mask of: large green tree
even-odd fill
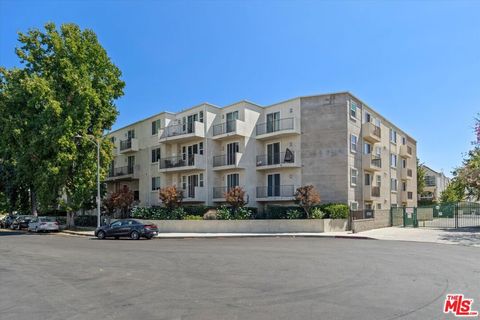
[[[62,205],[70,212],[76,211],[91,198],[92,190],[96,190],[96,149],[91,140],[98,141],[101,147],[102,169],[102,177],[106,174],[107,167],[112,158],[112,143],[101,139],[105,131],[110,129],[117,116],[115,100],[123,95],[124,83],[121,79],[121,72],[112,62],[93,31],[88,29],[83,30],[74,24],[63,24],[59,29],[52,23],[47,23],[44,30],[32,29],[25,33],[19,33],[20,46],[15,50],[23,67],[8,70],[3,67],[0,72],[0,149],[9,154],[15,164],[17,180],[28,184],[32,200],[32,212],[36,211],[37,203],[44,207],[57,203],[57,199],[62,195]],[[84,138],[76,139],[77,134]]]
[[[459,202],[464,200],[466,194],[465,190],[466,190],[465,184],[459,179],[456,177],[454,177],[444,191],[441,193],[440,200],[442,203],[455,202]]]

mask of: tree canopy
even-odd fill
[[[89,139],[100,142],[102,163],[102,176],[105,175],[108,164],[112,158],[112,143],[101,140],[105,131],[111,128],[117,116],[115,100],[122,96],[124,85],[119,68],[114,65],[92,30],[87,29],[83,30],[75,24],[63,24],[58,30],[54,23],[46,23],[44,30],[31,29],[26,33],[19,33],[20,46],[15,49],[23,68],[0,68],[0,158],[9,160],[15,167],[15,180],[28,185],[35,209],[37,200],[43,208],[55,203],[61,194],[65,195],[63,204],[67,210],[78,210],[91,196],[92,190],[96,189],[96,149]],[[74,139],[79,134],[85,139]]]

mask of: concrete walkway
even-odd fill
[[[384,228],[371,230],[358,233],[356,235],[382,240],[410,241],[419,242],[424,242],[461,245],[468,246],[480,247],[480,228],[439,229],[416,228],[391,227],[389,228]]]

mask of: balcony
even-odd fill
[[[378,199],[380,196],[380,187],[377,186],[365,185],[363,189],[364,191],[364,201],[371,201],[378,200]]]
[[[237,119],[235,120],[229,121],[219,124],[213,125],[213,131],[212,135],[213,135],[212,139],[216,140],[220,140],[225,138],[238,137],[243,137],[247,136],[246,127],[245,122]]]
[[[261,186],[257,187],[256,192],[256,201],[291,201],[295,200],[294,194],[295,192],[295,187],[292,185],[278,185],[274,186]]]
[[[400,148],[400,153],[399,153],[401,157],[411,158],[413,154],[412,147],[407,145],[401,145]]]
[[[268,139],[273,138],[277,138],[282,136],[295,135],[300,134],[300,123],[299,119],[293,118],[285,118],[277,120],[263,123],[261,123],[256,125],[256,138],[260,140]]]
[[[366,154],[368,155],[364,155],[362,161],[364,170],[373,171],[377,171],[381,170],[382,166],[382,162],[380,157],[370,154]]]
[[[225,195],[230,189],[234,188],[233,186],[229,188],[226,186],[222,186],[224,187],[214,187],[213,190],[213,194],[212,198],[213,202],[225,202]],[[247,202],[248,202],[248,195],[245,194],[244,200]],[[245,188],[243,187],[242,188],[245,192]]]
[[[407,191],[401,191],[400,194],[400,202],[405,203],[408,201],[407,198]]]
[[[138,141],[138,139],[134,138],[130,138],[132,139],[122,140],[120,142],[120,146],[119,153],[121,154],[126,153],[135,152],[139,150]]]
[[[171,125],[158,130],[159,143],[172,143],[187,142],[193,140],[200,139],[205,137],[205,127],[204,123],[196,121],[191,123],[175,125]]]
[[[182,189],[183,193],[183,202],[194,203],[206,202],[207,198],[206,193],[206,187],[202,187],[196,186],[195,187],[191,187],[186,189]]]
[[[364,140],[365,140],[372,143],[377,143],[381,141],[381,128],[373,124],[373,123],[368,122],[363,124],[363,129],[362,127],[363,132],[363,136]]]
[[[159,161],[159,173],[174,172],[186,171],[197,170],[205,170],[205,159],[204,155],[195,154],[193,155],[184,155],[167,158],[161,159]]]
[[[213,170],[216,171],[233,169],[242,168],[240,165],[240,160],[242,156],[242,153],[237,152],[230,155],[218,155],[213,157]]]
[[[265,155],[257,155],[256,160],[256,164],[257,170],[265,170],[277,168],[301,168],[300,162],[295,155],[295,151],[288,151],[286,152],[269,154]]]
[[[402,168],[401,171],[401,179],[405,180],[406,179],[412,179],[413,177],[413,170],[411,169],[406,168]]]
[[[138,179],[138,175],[137,174],[138,170],[137,169],[136,171],[134,166],[126,166],[124,167],[110,168],[108,172],[108,174],[105,181],[123,180],[127,180]]]

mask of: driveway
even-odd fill
[[[461,293],[476,300],[474,307],[479,308],[480,290],[480,249],[471,247],[409,242],[319,238],[264,238],[128,240],[96,240],[86,237],[0,232],[0,314],[3,319],[279,319],[446,319],[441,310],[446,293]]]
[[[360,236],[365,236],[381,240],[411,241],[420,242],[427,242],[445,244],[454,244],[468,246],[480,247],[480,228],[437,229],[423,228],[411,228],[392,227],[388,228],[384,228],[371,230],[357,233]]]

